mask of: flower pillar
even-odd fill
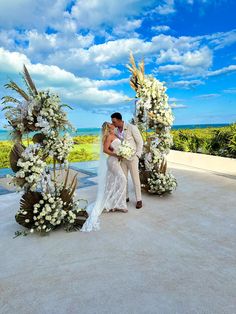
[[[144,151],[140,161],[140,175],[142,187],[150,193],[161,195],[166,193],[170,193],[176,189],[177,183],[173,175],[167,171],[167,166],[166,155],[170,152],[170,148],[172,144],[172,136],[170,132],[174,119],[170,105],[168,103],[168,98],[164,84],[152,76],[144,74],[144,61],[140,62],[137,68],[133,55],[131,53],[130,58],[130,63],[132,64],[127,66],[132,74],[130,81],[130,85],[135,90],[136,94],[134,122],[138,127],[144,138]]]
[[[88,216],[87,212],[85,211],[86,201],[82,200],[75,200],[75,192],[77,184],[77,172],[70,181],[69,177],[68,155],[73,145],[73,141],[68,132],[72,128],[63,109],[66,105],[62,104],[58,96],[47,91],[39,91],[36,87],[26,67],[24,65],[23,77],[28,91],[25,91],[12,81],[4,86],[16,92],[21,96],[22,100],[19,100],[11,96],[4,96],[3,101],[5,116],[8,122],[12,137],[15,143],[10,154],[10,163],[14,174],[11,181],[19,191],[23,191],[24,193],[20,201],[20,208],[17,212],[15,217],[17,222],[32,232],[38,232],[42,234],[48,233],[62,224],[67,231],[80,229]],[[28,141],[28,147],[24,147],[23,137],[33,131],[37,132],[32,138],[32,144]],[[48,164],[53,159],[53,172]],[[17,232],[16,235],[25,234],[30,231],[24,231],[22,232]],[[57,175],[56,164],[59,164],[60,168],[58,171],[60,176]],[[61,183],[59,176],[64,177]]]

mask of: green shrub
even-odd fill
[[[227,157],[236,158],[236,123],[232,124],[233,125],[223,127],[213,128],[210,127],[202,129],[190,129],[176,130],[172,130],[173,140],[173,144],[172,149],[177,150],[189,152],[200,153],[222,156]]]

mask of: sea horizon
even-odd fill
[[[194,129],[198,128],[217,127],[222,127],[227,126],[233,124],[231,123],[216,123],[214,124],[191,124],[173,125],[172,128],[173,130],[184,129]],[[75,132],[72,132],[73,137],[74,136],[91,135],[99,135],[101,128],[93,127],[89,128],[77,128]],[[0,141],[10,140],[10,133],[8,130],[0,129]]]

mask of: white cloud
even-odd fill
[[[97,83],[95,83],[97,87],[103,87],[114,86],[122,84],[129,84],[129,78],[122,78],[124,79],[114,80],[96,80],[92,81]]]
[[[220,33],[195,37],[185,36],[177,37],[161,34],[153,37],[149,40],[139,38],[135,38],[135,29],[141,25],[142,20],[138,19],[128,20],[121,12],[113,17],[123,22],[114,27],[113,32],[121,33],[128,29],[131,33],[127,32],[127,38],[108,40],[104,43],[98,44],[94,44],[95,38],[91,32],[82,35],[75,32],[76,27],[75,22],[72,18],[65,17],[67,22],[65,26],[62,22],[60,32],[49,34],[34,29],[27,31],[8,31],[0,32],[0,43],[9,50],[22,52],[27,56],[35,63],[39,62],[49,64],[53,64],[72,72],[81,76],[87,76],[91,78],[106,78],[121,74],[117,66],[128,62],[130,50],[134,53],[136,58],[140,58],[145,57],[146,63],[152,62],[156,58],[161,67],[158,69],[160,73],[171,74],[172,70],[175,75],[187,76],[204,76],[212,64],[213,56],[213,52],[207,45],[209,44],[213,49],[219,44],[214,40],[220,40],[221,36],[227,38],[233,34],[232,32]],[[76,2],[75,7],[83,6],[88,8],[94,4],[91,2],[84,4]],[[100,8],[104,7],[107,2],[103,0],[99,3],[97,0],[93,3]],[[127,5],[138,4],[139,9],[142,3],[137,0],[129,0]],[[165,25],[155,26],[157,27],[168,27]],[[68,27],[69,21],[72,26]],[[111,7],[114,11],[115,6]],[[99,10],[98,14],[102,14]]]
[[[171,88],[190,89],[194,88],[200,85],[204,85],[204,82],[200,80],[179,80],[181,81],[177,81],[168,83],[168,86]]]
[[[151,59],[157,57],[161,50],[166,51],[175,47],[179,51],[178,54],[186,64],[186,66],[192,66],[193,62],[200,67],[203,63],[202,58],[204,57],[205,65],[210,58],[210,52],[207,53],[207,49],[203,49],[187,54],[189,47],[194,48],[197,46],[196,41],[191,38],[182,37],[178,38],[171,36],[159,35],[153,37],[150,42],[139,38],[126,38],[115,40],[111,40],[104,43],[91,46],[87,49],[79,48],[70,48],[65,51],[58,50],[48,56],[45,60],[48,64],[55,64],[68,70],[69,71],[77,72],[81,75],[88,75],[91,77],[96,77],[100,76],[103,77],[104,67],[113,67],[117,65],[127,63],[128,61],[130,51],[132,51],[137,59],[145,56],[146,63],[150,57]],[[185,56],[187,60],[183,60]]]
[[[187,108],[187,106],[182,104],[172,104],[170,105],[172,109],[180,109]]]
[[[165,0],[164,3],[163,3],[159,5],[153,10],[154,12],[159,14],[162,15],[168,15],[174,13],[175,13],[176,9],[175,11],[174,4],[174,0]]]
[[[222,91],[225,93],[232,94],[236,94],[236,88],[229,88]]]
[[[236,41],[236,31],[234,28],[233,30],[226,32],[220,32],[209,35],[202,36],[202,39],[206,39],[208,41],[209,45],[211,45],[213,46],[215,50],[221,49],[227,46],[229,46],[235,43]]]
[[[114,75],[118,75],[118,69],[114,70],[116,65],[121,64],[127,63],[129,56],[131,50],[138,56],[142,56],[149,51],[152,45],[150,42],[144,42],[143,40],[136,38],[131,39],[121,39],[113,41],[109,41],[103,44],[95,45],[87,49],[77,48],[79,49],[73,48],[69,49],[65,52],[66,51],[57,51],[49,55],[45,61],[49,64],[55,64],[68,70],[75,73],[80,73],[80,75],[92,77],[103,77],[113,70]],[[107,71],[107,67],[108,68],[112,69]]]
[[[159,72],[171,72],[176,75],[203,75],[209,68],[212,64],[212,53],[208,47],[203,47],[198,50],[190,51],[182,53],[180,50],[176,49],[161,50],[160,55],[157,59],[157,63],[163,63],[170,62],[176,64],[169,64],[161,66],[156,70]]]
[[[63,19],[63,13],[68,1],[66,0],[43,0],[39,1],[25,0],[14,0],[8,1],[0,0],[0,26],[2,29],[21,28],[36,28],[42,30],[49,26],[53,26],[56,22]]]
[[[0,30],[0,47],[4,47],[9,49],[13,49],[15,50],[17,49],[16,40],[19,40],[20,38],[20,36],[18,32],[14,30]]]
[[[151,28],[153,31],[162,32],[166,32],[170,30],[170,27],[166,25],[160,25],[158,26],[154,26]]]
[[[236,71],[236,65],[230,65],[226,67],[223,67],[223,68],[213,71],[209,71],[207,74],[208,77],[217,76],[225,74],[231,73]]]
[[[171,102],[177,102],[181,101],[181,100],[174,97],[170,97],[169,100]]]
[[[214,93],[210,94],[204,94],[196,96],[197,98],[206,99],[218,97],[220,96],[220,94]]]
[[[123,24],[129,15],[133,17],[138,16],[143,12],[141,11],[151,5],[156,1],[150,0],[143,1],[141,0],[136,0],[116,1],[104,0],[82,1],[77,0],[72,8],[71,13],[66,16],[76,21],[78,29],[92,29],[96,30],[101,27],[112,27]]]
[[[112,33],[118,36],[127,37],[136,37],[140,36],[134,31],[141,27],[142,21],[141,19],[137,19],[135,20],[127,20],[122,23],[117,25],[113,28],[113,32]]]
[[[108,78],[113,76],[120,75],[121,73],[121,71],[115,68],[109,67],[111,68],[103,68],[101,69],[101,73],[104,78]]]
[[[42,89],[48,88],[59,93],[65,100],[81,106],[82,107],[87,109],[91,106],[101,106],[105,107],[122,103],[128,98],[123,93],[110,89],[104,89],[106,87],[118,84],[124,82],[108,81],[97,81],[86,78],[76,77],[75,75],[56,66],[39,64],[32,64],[30,60],[25,55],[14,52],[10,52],[0,48],[0,71],[2,71],[6,74],[15,74],[22,70],[23,64],[26,64],[37,85]],[[103,87],[103,89],[99,88]]]
[[[157,59],[158,64],[159,63],[165,63],[167,62],[180,63],[186,66],[197,67],[199,66],[208,67],[211,65],[212,61],[212,54],[209,48],[208,47],[204,47],[200,49],[193,51],[189,51],[181,53],[181,51],[175,48],[166,50],[167,51],[163,50],[160,51],[160,55]]]
[[[45,61],[45,55],[49,55],[53,54],[58,51],[62,53],[66,54],[69,49],[87,48],[93,44],[94,40],[94,36],[90,33],[84,36],[82,35],[70,32],[62,33],[54,33],[50,34],[44,33],[40,33],[35,30],[31,30],[26,33],[25,36],[28,42],[28,48],[23,51],[35,61],[39,62],[40,61]]]
[[[0,47],[0,72],[10,74],[18,72],[22,70],[23,63],[24,64],[29,64],[30,62],[28,58],[25,55],[18,52],[10,52]]]

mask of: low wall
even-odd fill
[[[167,157],[167,161],[183,165],[197,168],[216,172],[228,174],[236,176],[236,159],[209,155],[196,153],[178,151],[174,150],[171,150]]]

